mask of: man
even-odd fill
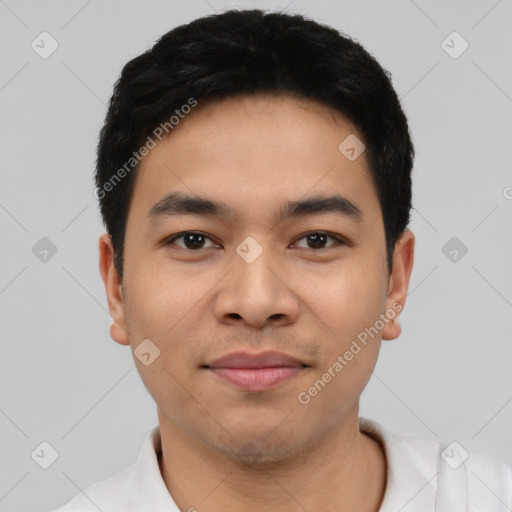
[[[127,63],[116,85],[98,147],[96,190],[107,231],[99,240],[100,268],[113,321],[110,334],[117,343],[131,346],[140,376],[157,405],[159,424],[149,432],[137,462],[107,480],[88,487],[58,511],[287,511],[505,511],[512,505],[512,470],[472,453],[466,461],[457,450],[432,441],[403,438],[358,415],[359,399],[377,362],[381,340],[395,340],[401,333],[398,317],[405,304],[414,255],[414,234],[407,228],[411,203],[411,172],[414,153],[406,119],[387,73],[360,45],[335,30],[298,16],[252,10],[228,12],[195,20],[164,35],[152,49]]]

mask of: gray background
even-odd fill
[[[411,226],[417,237],[416,259],[406,308],[402,316],[403,336],[384,343],[376,370],[362,398],[361,413],[404,435],[458,441],[463,447],[512,462],[512,373],[509,368],[512,354],[512,174],[511,170],[512,98],[512,4],[511,0],[451,1],[247,1],[205,0],[132,2],[85,0],[61,2],[0,0],[0,114],[1,118],[0,263],[0,510],[32,512],[62,504],[90,483],[106,478],[135,460],[146,432],[158,422],[154,403],[140,381],[129,348],[118,345],[109,336],[110,321],[103,285],[99,276],[97,240],[102,231],[92,183],[97,139],[112,89],[124,63],[152,45],[156,38],[177,25],[231,6],[251,6],[305,13],[358,39],[390,72],[409,119],[417,154],[414,173],[414,208]],[[30,456],[43,440],[48,442],[59,452],[58,460],[45,471]],[[43,30],[49,32],[60,47],[45,60],[30,47]],[[469,48],[456,59],[447,54],[441,43],[455,30],[469,43]],[[50,238],[58,252],[43,263],[31,250],[42,237]],[[454,52],[461,50],[461,40],[447,39]],[[452,237],[458,237],[454,247],[443,248]],[[461,258],[461,242],[469,250]]]

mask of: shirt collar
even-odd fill
[[[379,442],[383,448],[387,458],[387,481],[385,493],[379,512],[396,512],[396,510],[413,510],[417,512],[430,512],[434,511],[437,485],[437,466],[439,443],[433,440],[409,438],[395,433],[387,429],[375,421],[360,416],[360,430],[366,433]]]
[[[130,504],[131,510],[135,510],[176,512],[180,512],[169,492],[161,474],[159,462],[162,452],[160,432],[158,424],[149,431],[144,441],[130,478],[127,502]]]
[[[385,451],[387,462],[387,481],[385,495],[379,512],[396,512],[397,507],[413,506],[415,511],[432,511],[435,498],[438,443],[430,440],[413,440],[393,433],[374,421],[360,416],[360,429],[378,441]],[[155,425],[147,434],[129,480],[127,501],[134,510],[180,512],[168,490],[161,474],[159,462],[162,454],[161,439],[159,425]]]

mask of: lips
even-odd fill
[[[233,352],[201,367],[206,369],[218,377],[240,388],[251,391],[261,391],[271,389],[305,371],[310,366],[297,359],[282,352],[269,351],[256,354],[244,352]]]
[[[287,367],[299,367],[308,366],[299,360],[282,352],[272,351],[268,351],[255,354],[244,352],[233,352],[214,361],[205,366],[211,368],[264,368]]]

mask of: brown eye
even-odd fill
[[[205,248],[204,244],[206,240],[212,240],[202,233],[194,232],[184,232],[174,236],[166,241],[164,245],[169,245],[173,244],[183,249],[187,249],[192,251],[196,251]],[[178,244],[174,244],[174,240],[183,239],[184,247]]]
[[[304,248],[308,249],[319,250],[328,249],[332,247],[336,247],[340,245],[346,245],[345,241],[341,238],[335,235],[323,232],[313,232],[308,234],[307,234],[300,238],[299,241],[306,240],[307,247]],[[325,245],[329,238],[333,239],[336,243],[326,246]]]

